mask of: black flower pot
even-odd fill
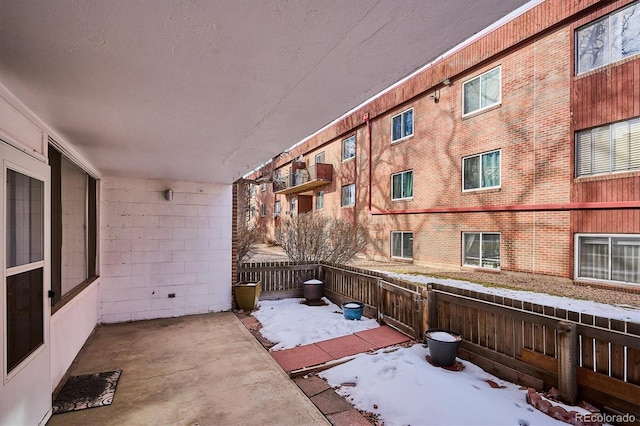
[[[446,330],[433,329],[425,331],[425,340],[429,349],[432,364],[443,367],[449,367],[454,366],[458,348],[463,337],[456,333]]]
[[[320,303],[323,296],[324,283],[319,280],[313,279],[307,281],[303,283],[303,295],[306,300],[307,304],[316,304]]]

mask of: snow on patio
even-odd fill
[[[497,378],[471,363],[457,359],[465,368],[461,371],[451,371],[432,366],[425,360],[430,351],[421,343],[407,348],[401,347],[382,349],[372,354],[360,354],[344,364],[332,368],[318,374],[358,409],[375,413],[385,425],[559,425],[564,424],[532,408],[526,401],[526,389]],[[327,301],[328,306],[310,306],[300,303],[302,299],[286,299],[274,301],[261,301],[259,310],[252,313],[262,324],[261,335],[273,342],[278,342],[273,348],[284,349],[329,339],[377,327],[377,322],[372,319],[349,321],[344,319],[339,306]],[[583,408],[562,406],[569,411],[588,413]]]
[[[339,306],[323,298],[327,305],[321,306],[310,306],[300,303],[305,299],[295,298],[269,301],[260,301],[259,309],[251,313],[262,325],[260,332],[262,336],[275,344],[270,350],[281,350],[331,339],[378,327],[380,327],[376,320],[363,317],[359,320],[346,320]]]

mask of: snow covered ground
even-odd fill
[[[323,298],[327,306],[309,306],[300,303],[305,299],[291,298],[272,301],[260,301],[259,309],[251,314],[258,319],[262,325],[260,332],[265,338],[276,344],[271,350],[280,350],[313,343],[374,328],[379,326],[376,320],[362,317],[360,321],[352,320],[345,320],[340,307]]]
[[[459,360],[465,368],[461,371],[455,372],[432,366],[425,358],[429,351],[423,344],[417,344],[407,348],[382,349],[372,354],[359,354],[350,361],[320,373],[324,379],[357,408],[378,414],[381,421],[388,425],[557,425],[564,424],[532,408],[526,401],[526,389],[499,379],[471,363]],[[264,337],[277,344],[274,348],[283,349],[333,338],[379,326],[374,320],[348,321],[343,318],[340,307],[327,301],[328,306],[310,307],[300,303],[302,299],[285,299],[277,301],[261,301],[259,310],[252,313],[262,324],[261,332]],[[581,407],[565,407],[566,409],[586,413]],[[488,380],[501,387],[491,387]]]

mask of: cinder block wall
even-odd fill
[[[227,310],[231,308],[231,244],[232,186],[183,182],[168,182],[155,180],[112,178],[107,177],[101,180],[100,266],[101,282],[101,321],[106,323],[177,316]],[[164,191],[170,187],[173,191],[173,201],[164,200]]]

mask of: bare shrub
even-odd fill
[[[368,239],[365,229],[344,220],[333,218],[319,214],[305,213],[289,218],[283,222],[278,242],[291,261],[308,262],[314,262],[325,261],[335,263],[347,263],[366,247]]]
[[[254,227],[246,226],[238,228],[237,239],[237,250],[238,262],[242,262],[245,258],[250,256],[251,254],[255,253],[257,244],[262,241],[263,236],[259,229]]]

